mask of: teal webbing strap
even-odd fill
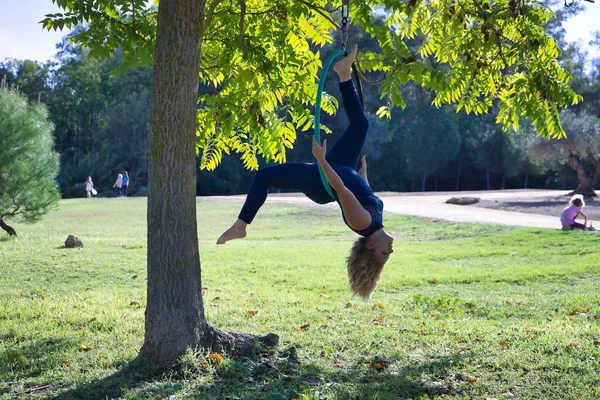
[[[318,87],[316,103],[315,108],[315,121],[314,136],[316,140],[319,145],[321,144],[320,135],[320,115],[322,95],[324,84],[326,79],[327,73],[331,65],[335,59],[346,54],[344,50],[338,50],[331,55],[327,60],[323,68],[321,73]],[[318,165],[321,179],[326,190],[331,197],[335,199],[332,189],[319,163]]]

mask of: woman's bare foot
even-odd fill
[[[239,219],[231,226],[231,227],[220,236],[216,243],[218,245],[223,244],[230,240],[242,238],[246,238],[246,229],[247,223]]]
[[[351,79],[351,71],[352,65],[356,58],[358,46],[354,44],[349,54],[334,64],[333,68],[340,78],[340,82],[344,82]]]

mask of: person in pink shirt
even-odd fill
[[[588,217],[582,212],[582,208],[586,205],[583,200],[583,196],[579,195],[574,195],[570,201],[568,206],[564,209],[561,215],[561,223],[563,227],[567,227],[585,230],[587,229]],[[576,218],[581,215],[584,219],[584,223],[583,224],[576,222]]]

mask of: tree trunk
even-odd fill
[[[425,192],[427,176],[426,174],[423,174],[422,184],[421,191],[424,192]]]
[[[490,171],[488,170],[486,170],[486,184],[487,190],[491,190],[490,177]]]
[[[528,187],[528,172],[525,173],[524,182],[524,189],[527,189]]]
[[[460,190],[460,182],[461,166],[459,165],[457,170],[456,179],[455,190],[458,191]]]
[[[436,173],[434,180],[434,191],[437,192],[438,190],[438,177]]]
[[[581,194],[585,196],[593,197],[597,196],[594,189],[597,180],[600,173],[600,164],[593,165],[587,169],[581,160],[574,156],[570,156],[567,164],[577,172],[579,183],[576,189],[571,194]]]
[[[151,124],[147,229],[147,262],[148,266],[147,305],[145,316],[145,338],[140,354],[163,366],[172,365],[189,348],[201,347],[215,351],[227,349],[244,352],[249,348],[252,337],[246,334],[231,334],[219,331],[208,324],[204,314],[196,217],[196,113],[199,79],[198,75],[205,7],[205,1],[161,0],[158,15],[151,114]]]
[[[506,176],[503,175],[502,180],[502,187],[500,188],[505,189],[506,189]]]
[[[7,232],[10,236],[17,236],[17,234],[15,230],[4,221],[2,217],[0,217],[0,228],[1,228]]]

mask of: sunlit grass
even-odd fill
[[[198,201],[198,218],[205,310],[208,321],[222,329],[260,334],[277,333],[281,340],[277,350],[261,359],[213,361],[201,353],[187,355],[188,369],[176,375],[138,376],[125,366],[135,358],[143,340],[143,319],[146,295],[146,199],[62,200],[60,208],[35,225],[13,224],[20,236],[0,241],[0,394],[5,397],[26,392],[20,398],[57,395],[61,398],[285,398],[301,395],[307,398],[388,399],[444,396],[452,398],[600,398],[598,371],[600,355],[600,319],[598,234],[538,229],[511,229],[504,226],[450,223],[395,215],[385,218],[386,229],[396,237],[395,252],[384,270],[380,284],[371,301],[363,302],[349,293],[344,261],[354,236],[345,228],[337,210],[267,203],[249,229],[247,238],[216,247],[215,240],[236,218],[240,204],[203,199]],[[61,246],[70,233],[82,238],[83,249],[66,249]]]

